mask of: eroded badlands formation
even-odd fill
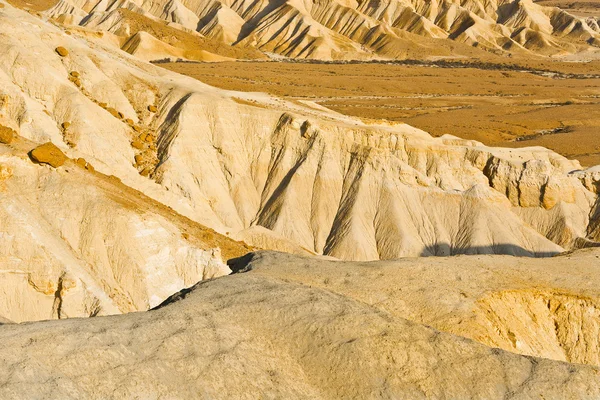
[[[286,102],[270,96],[222,91],[147,64],[108,46],[100,39],[56,26],[7,5],[0,10],[0,100],[0,124],[15,131],[20,141],[53,142],[73,160],[83,157],[101,173],[117,177],[125,184],[193,221],[251,245],[306,254],[321,254],[347,260],[373,260],[412,256],[467,254],[507,254],[525,256],[550,256],[571,249],[598,245],[600,234],[598,188],[600,173],[597,168],[582,170],[579,164],[543,148],[511,149],[494,148],[448,136],[437,139],[404,124],[369,124],[331,112],[310,102]],[[228,272],[215,264],[214,248],[190,246],[177,229],[159,216],[142,218],[124,208],[122,225],[102,215],[117,207],[111,198],[103,209],[92,190],[74,190],[81,178],[52,167],[32,165],[24,155],[28,149],[2,145],[4,175],[2,231],[13,245],[4,245],[2,256],[11,261],[1,275],[6,298],[0,314],[11,320],[90,315],[90,305],[102,301],[104,313],[147,309],[171,293],[204,277]],[[61,303],[60,276],[78,288],[70,291],[79,305],[57,311],[56,302]],[[88,275],[90,271],[103,277],[98,287]],[[82,266],[72,273],[65,267],[75,260]],[[44,250],[35,251],[28,243],[36,239]],[[148,239],[135,231],[156,234]],[[14,269],[24,261],[30,266],[24,269]],[[37,233],[18,226],[36,226]],[[47,188],[48,199],[38,192]]]
[[[140,16],[147,18],[149,22],[157,19],[168,23],[169,27],[184,31],[195,37],[211,40],[240,49],[257,49],[265,53],[296,58],[325,59],[350,59],[399,58],[428,56],[472,55],[478,53],[473,47],[495,52],[532,53],[547,55],[560,55],[595,49],[600,43],[600,28],[596,17],[578,17],[558,8],[541,6],[530,0],[393,0],[379,1],[357,0],[282,1],[160,0],[125,0],[112,2],[93,0],[61,0],[45,14],[60,21],[114,33],[121,41],[120,46],[132,53],[147,54],[148,49],[153,49],[155,59],[166,58],[212,59],[208,54],[190,53],[186,40],[174,41],[162,32],[139,33]],[[246,57],[255,58],[257,54],[249,53]]]
[[[404,124],[369,123],[341,115],[307,101],[285,101],[265,94],[224,91],[162,69],[123,52],[107,36],[21,11],[0,0],[0,359],[0,398],[481,398],[596,398],[600,396],[598,265],[600,261],[600,168],[587,168],[543,148],[501,149],[449,136],[438,138]],[[68,12],[86,21],[101,20],[112,5],[84,3]],[[410,256],[447,256],[461,254],[472,256],[381,261]],[[170,15],[194,17],[172,1]],[[296,255],[272,252],[249,253],[255,247],[285,251]],[[537,257],[556,255],[569,249],[575,252],[540,261]],[[413,12],[434,15],[415,2]],[[253,20],[264,13],[257,4]]]

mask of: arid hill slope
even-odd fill
[[[575,16],[555,7],[545,7],[528,0],[390,0],[382,1],[360,0],[321,0],[307,1],[287,0],[265,1],[193,0],[129,1],[61,0],[46,13],[59,21],[109,31],[126,37],[135,33],[130,31],[130,18],[119,9],[126,9],[151,19],[159,19],[178,29],[190,32],[199,32],[202,36],[238,48],[254,48],[269,54],[295,58],[326,59],[419,58],[434,56],[474,56],[482,49],[496,53],[559,55],[596,50],[600,42],[600,29],[597,19]],[[156,44],[157,54],[165,52]]]
[[[498,347],[511,352],[583,364],[600,365],[598,326],[600,321],[600,294],[596,272],[600,262],[600,249],[585,249],[544,260],[503,256],[465,256],[446,258],[409,258],[382,262],[360,263],[320,260],[280,253],[262,252],[249,255],[232,263],[232,269],[250,271],[252,275],[279,279],[329,291],[370,305],[385,312],[447,332],[472,339],[491,347]]]
[[[4,398],[191,398],[251,398],[264,396],[278,398],[403,398],[518,399],[541,398],[590,399],[600,396],[600,372],[594,367],[523,356],[492,348],[409,321],[371,301],[364,302],[343,293],[343,284],[337,292],[268,275],[290,276],[309,266],[309,270],[330,274],[335,265],[319,270],[318,261],[304,259],[286,264],[291,259],[266,254],[255,271],[225,277],[202,283],[173,297],[157,310],[119,316],[1,326],[0,396]],[[376,263],[356,270],[349,278],[348,291],[393,277],[400,279],[392,264],[382,268]],[[459,258],[462,268],[448,259],[448,275],[426,274],[437,284],[443,285],[443,277],[467,273],[475,258]],[[398,268],[419,271],[418,263],[413,260],[399,263]],[[508,258],[485,256],[485,263],[499,266]],[[334,289],[343,277],[332,273],[331,279]],[[397,293],[398,305],[404,293]]]
[[[0,358],[0,397],[81,399],[132,398],[462,398],[517,399],[542,398],[592,399],[600,397],[598,278],[599,250],[587,248],[544,261],[509,256],[547,256],[600,244],[600,167],[586,168],[545,148],[503,149],[447,135],[437,138],[403,123],[370,123],[336,113],[310,101],[288,101],[264,94],[221,90],[147,63],[120,50],[122,37],[49,21],[0,1]],[[195,20],[177,1],[168,11],[183,23]],[[303,257],[271,252],[248,253],[252,244],[311,256]],[[410,256],[470,254],[473,256],[366,262]],[[133,53],[144,50],[145,34],[138,31]],[[94,3],[80,5],[92,20]],[[68,317],[93,317],[21,323],[15,322]]]
[[[225,275],[231,272],[223,260],[246,253],[250,248],[194,223],[142,194],[125,186],[116,178],[103,175],[70,160],[56,170],[48,165],[37,165],[26,155],[35,145],[23,139],[17,139],[9,145],[0,145],[0,235],[3,239],[0,249],[0,316],[16,322],[55,318],[84,317],[142,311],[158,304],[174,292],[204,279]]]
[[[541,256],[590,245],[599,240],[598,209],[598,169],[582,169],[579,164],[543,148],[500,149],[449,136],[438,138],[404,124],[369,123],[337,114],[310,102],[290,102],[265,95],[223,91],[142,62],[104,44],[102,39],[70,33],[8,6],[0,12],[0,31],[5,56],[0,61],[3,103],[0,122],[36,142],[53,141],[75,159],[82,155],[102,172],[120,177],[123,182],[195,221],[222,233],[270,248],[295,248],[299,252],[324,254],[351,260],[389,259],[402,256],[489,253]],[[61,46],[69,53],[61,57],[55,49]]]

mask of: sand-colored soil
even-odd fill
[[[15,7],[35,11],[44,11],[54,6],[57,2],[57,0],[29,0],[31,1],[23,0],[8,0],[8,3]]]
[[[120,9],[121,24],[127,25],[130,35],[140,32],[145,32],[168,45],[181,49],[184,53],[184,58],[193,59],[201,59],[199,52],[205,51],[227,57],[239,59],[260,59],[265,57],[262,53],[255,49],[242,46],[233,47],[212,39],[192,34],[183,30],[171,27],[159,20],[156,21],[144,16],[126,9]]]
[[[579,0],[575,1],[567,0],[544,0],[535,2],[545,6],[550,6],[559,7],[564,9],[570,13],[574,14],[574,15],[587,17],[590,16],[600,16],[600,1],[594,0]]]
[[[593,75],[598,63],[580,63],[540,62],[531,60],[522,63],[521,67],[536,70],[527,72],[514,70],[507,64],[490,68],[473,65],[469,68],[443,68],[425,65],[284,63],[274,62],[202,64],[198,63],[182,63],[160,64],[165,68],[196,78],[211,85],[233,90],[266,92],[291,99],[314,101],[339,112],[368,119],[384,119],[405,122],[438,136],[449,133],[464,138],[477,140],[489,145],[514,147],[543,146],[580,161],[584,165],[600,165],[600,76]],[[560,75],[545,74],[541,71],[558,71]]]

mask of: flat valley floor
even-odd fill
[[[232,90],[270,93],[294,101],[312,101],[339,112],[369,120],[387,120],[404,122],[438,136],[450,134],[463,138],[480,141],[487,145],[513,147],[544,146],[570,158],[578,159],[584,166],[600,165],[600,61],[586,62],[531,61],[515,62],[507,59],[505,63],[470,63],[466,64],[421,62],[413,64],[405,63],[322,63],[286,62],[160,63],[161,67],[190,76],[210,85]]]

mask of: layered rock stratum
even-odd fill
[[[140,47],[153,49],[155,58],[212,59],[206,54],[190,53],[189,41],[185,39],[174,41],[165,34],[164,29],[176,29],[202,41],[215,42],[237,49],[256,49],[266,54],[286,57],[328,60],[334,59],[393,59],[429,56],[474,55],[480,49],[500,53],[559,55],[596,50],[600,42],[600,30],[597,17],[576,16],[558,8],[539,5],[531,0],[397,0],[375,1],[366,0],[268,1],[231,1],[211,0],[127,1],[61,0],[45,13],[59,21],[109,32],[120,37],[125,50],[136,53]],[[166,23],[163,30],[152,29],[153,36],[146,33],[140,34],[140,18],[145,18],[147,26],[157,20]],[[224,47],[216,52],[230,51]],[[251,58],[258,55],[249,52]]]
[[[160,303],[173,292],[202,280],[231,273],[222,258],[243,254],[249,250],[247,246],[224,237],[181,216],[161,204],[122,184],[116,177],[94,172],[84,160],[67,160],[58,170],[46,165],[32,163],[35,152],[44,145],[29,151],[34,145],[23,138],[9,147],[4,145],[0,150],[0,212],[2,244],[0,252],[1,268],[0,315],[15,322],[56,318],[85,317],[145,310]],[[38,159],[52,161],[38,154]]]

